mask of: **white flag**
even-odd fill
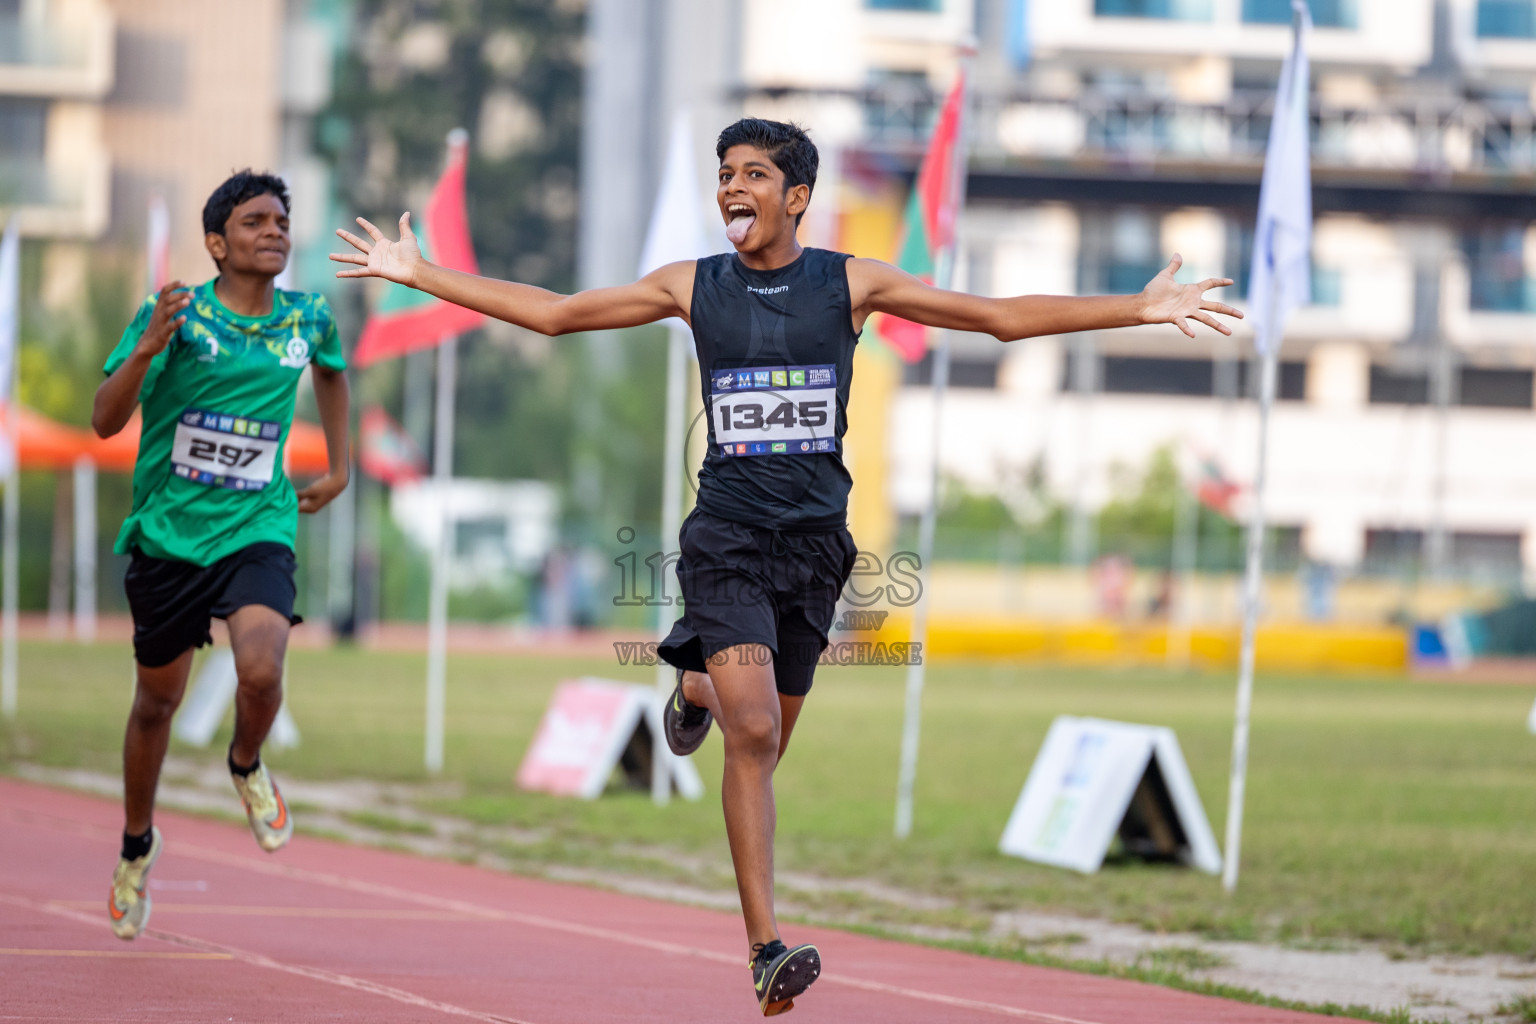
[[[20,324],[19,282],[20,260],[19,216],[12,215],[0,240],[0,403],[8,409],[13,405],[13,377]],[[0,430],[0,476],[10,477],[15,459],[14,441],[8,429]]]
[[[1256,346],[1262,355],[1278,348],[1287,316],[1296,307],[1310,302],[1312,214],[1310,165],[1309,64],[1305,47],[1312,23],[1305,0],[1292,0],[1294,23],[1293,48],[1282,68],[1263,172],[1250,280],[1248,314],[1254,325]]]
[[[703,196],[695,169],[690,117],[687,111],[679,111],[674,117],[667,156],[661,183],[638,269],[638,276],[643,276],[668,263],[698,259],[723,249],[710,247],[703,216]]]

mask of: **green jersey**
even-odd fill
[[[293,548],[297,526],[297,496],[283,469],[283,454],[292,420],[298,379],[309,362],[334,371],[346,368],[332,312],[320,294],[275,290],[272,314],[262,317],[240,316],[222,305],[210,280],[192,290],[192,302],[184,311],[186,322],[150,366],[141,388],[142,432],[133,479],[133,507],[118,536],[114,551],[126,555],[136,546],[147,555],[206,566],[253,543],[273,540]],[[157,296],[147,297],[104,366],[109,375],[126,362],[150,321]]]

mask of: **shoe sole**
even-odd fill
[[[793,1009],[793,998],[804,993],[819,976],[821,965],[819,953],[815,946],[808,945],[791,951],[773,972],[767,983],[769,999],[761,1004],[762,1015],[766,1017],[779,1015]]]

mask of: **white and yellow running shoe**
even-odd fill
[[[285,845],[292,835],[293,823],[283,798],[271,778],[265,765],[260,765],[244,777],[232,772],[232,779],[244,806],[255,838],[264,851],[273,852]]]
[[[144,856],[132,860],[120,859],[115,870],[109,900],[109,914],[114,932],[120,939],[133,940],[147,925],[153,904],[147,890],[149,872],[164,846],[159,828],[152,826],[151,848]]]

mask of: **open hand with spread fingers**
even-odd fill
[[[1205,297],[1205,291],[1232,285],[1233,280],[1225,278],[1210,278],[1195,284],[1182,285],[1173,279],[1182,265],[1182,257],[1176,252],[1168,265],[1147,284],[1141,294],[1141,319],[1143,323],[1172,323],[1190,338],[1195,337],[1195,332],[1188,320],[1197,320],[1225,335],[1232,335],[1231,329],[1211,314],[1217,314],[1241,319],[1245,315],[1239,309]]]
[[[356,252],[331,253],[329,258],[335,262],[355,265],[358,269],[338,270],[337,278],[377,277],[414,287],[416,271],[424,262],[418,241],[410,226],[410,212],[405,212],[399,220],[400,237],[399,241],[389,241],[379,229],[366,219],[358,217],[357,221],[372,241],[367,241],[343,229],[337,229],[336,234],[355,248]]]

